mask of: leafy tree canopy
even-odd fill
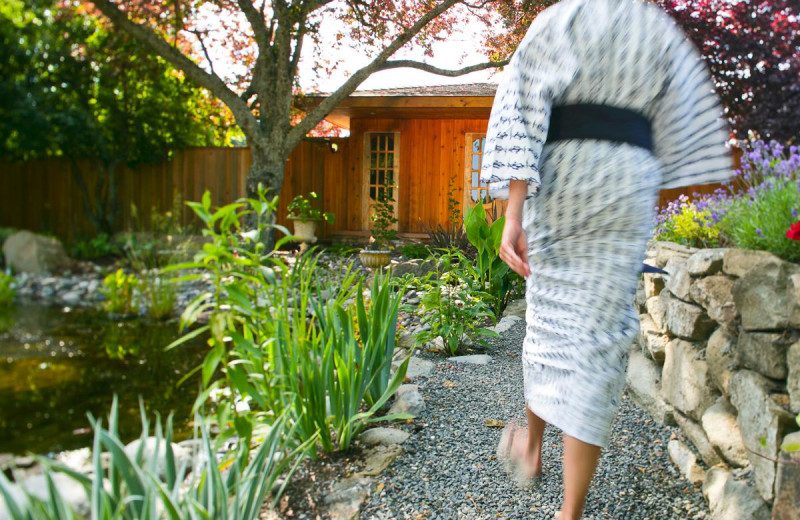
[[[162,59],[147,52],[139,42],[87,13],[83,7],[69,3],[57,4],[52,0],[6,0],[0,4],[0,155],[7,159],[25,159],[52,156],[64,156],[74,159],[91,159],[110,168],[119,163],[132,164],[164,160],[170,150],[190,146],[221,144],[227,139],[229,123],[219,102],[184,79],[183,74],[171,67]]]

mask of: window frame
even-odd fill
[[[364,133],[363,143],[362,172],[362,226],[364,230],[369,230],[370,226],[370,217],[372,213],[372,200],[370,197],[370,190],[371,184],[370,180],[371,160],[373,151],[371,147],[371,137],[381,135],[392,136],[393,140],[393,163],[391,167],[393,171],[393,200],[394,218],[398,220],[399,208],[400,178],[400,151],[401,139],[400,132],[392,131],[370,131]],[[397,223],[393,227],[397,230]]]

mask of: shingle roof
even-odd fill
[[[350,97],[391,97],[414,96],[418,97],[435,96],[449,96],[456,97],[463,96],[494,97],[498,85],[494,83],[471,83],[468,84],[408,87],[384,89],[354,91]]]

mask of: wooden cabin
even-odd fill
[[[357,91],[343,101],[326,119],[349,131],[350,135],[300,147],[289,159],[281,198],[287,201],[295,194],[315,191],[320,197],[322,209],[336,214],[336,223],[325,225],[321,235],[340,238],[367,236],[372,205],[383,192],[393,200],[398,232],[401,237],[420,238],[425,236],[425,228],[447,223],[451,215],[451,198],[463,213],[467,207],[487,200],[487,187],[478,180],[485,137],[496,85],[488,83]],[[323,154],[322,160],[314,160],[309,148]]]

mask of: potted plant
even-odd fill
[[[388,265],[391,257],[391,251],[388,249],[390,241],[396,238],[397,232],[393,227],[398,221],[394,216],[394,208],[391,200],[382,193],[379,196],[377,201],[374,206],[374,213],[370,216],[371,224],[370,231],[371,235],[367,245],[360,253],[360,260],[365,267],[376,269]]]
[[[301,242],[316,242],[317,239],[316,234],[317,224],[322,221],[330,223],[334,223],[334,215],[328,212],[324,212],[312,206],[310,199],[314,199],[319,198],[315,192],[310,192],[308,198],[297,194],[287,206],[289,212],[288,218],[294,220],[294,234]]]

